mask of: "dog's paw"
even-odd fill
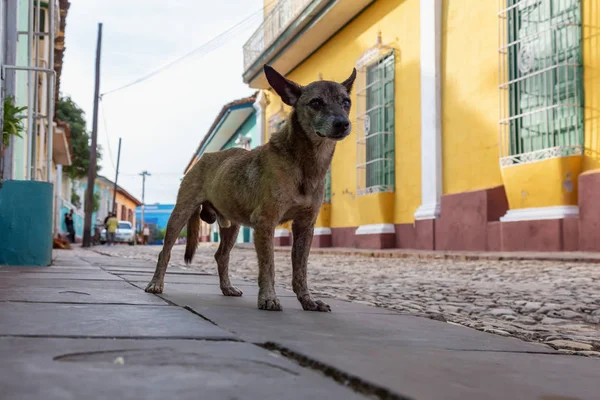
[[[309,296],[304,296],[299,300],[304,310],[309,311],[327,312],[331,312],[331,309],[329,305],[320,300],[314,300]]]
[[[147,286],[145,289],[145,292],[159,294],[163,292],[164,287],[164,283],[162,282],[158,282],[153,279]]]
[[[222,288],[221,289],[224,296],[231,296],[238,297],[242,296],[243,292],[238,288],[234,286],[231,286]]]
[[[271,297],[267,297],[263,298],[259,297],[258,302],[258,308],[262,310],[275,311],[282,311],[282,307],[278,298],[274,297],[270,298]]]

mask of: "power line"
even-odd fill
[[[135,85],[143,82],[149,79],[170,68],[185,59],[191,56],[201,50],[203,50],[221,38],[221,36],[217,36],[217,37],[197,48],[193,50],[181,57],[172,61],[167,64],[148,74],[129,83],[115,89],[109,91],[102,94],[102,96],[108,95],[125,89]],[[215,47],[207,50],[204,54],[214,50],[220,46]],[[226,33],[230,33],[229,29]],[[254,18],[255,14],[251,17]],[[237,28],[237,26],[231,29]]]
[[[264,8],[269,6],[278,0],[273,0],[267,5],[253,13],[248,17],[234,25],[207,42],[178,58],[150,73],[127,84],[104,93],[100,96],[104,96],[127,88],[143,82],[160,73],[168,69],[174,65],[202,50],[206,50],[201,54],[206,54],[221,47],[226,41],[210,48],[210,46],[225,38],[230,34],[237,30],[241,30],[240,28],[245,25],[248,25],[250,21],[263,12]]]
[[[200,51],[205,50],[200,54],[205,55],[227,43],[227,36],[233,37],[244,28],[251,23],[254,18],[263,13],[265,9],[278,2],[278,0],[273,0],[262,7],[243,20],[232,26],[207,42],[178,58],[150,73],[127,84],[104,93],[99,96],[99,99],[102,103],[103,112],[102,113],[103,125],[107,142],[109,157],[113,169],[116,169],[110,143],[110,139],[107,126],[106,109],[105,103],[102,101],[104,96],[127,88],[143,82],[164,71],[170,68],[176,64]],[[158,173],[154,175],[173,176],[180,176],[184,174],[179,173]],[[130,176],[138,175],[140,174],[121,173],[121,175]]]

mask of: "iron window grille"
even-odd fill
[[[501,112],[499,124],[500,132],[500,162],[502,166],[531,162],[551,158],[583,154],[584,132],[584,103],[582,50],[581,0],[500,0],[499,25],[499,70],[500,82],[499,89]]]
[[[331,202],[331,166],[330,166],[326,173],[324,187],[324,193],[323,204],[330,204]]]
[[[383,192],[393,192],[395,187],[395,109],[394,105],[395,63],[395,52],[393,48],[381,44],[381,36],[378,35],[376,46],[369,49],[360,57],[356,65],[357,73],[357,122],[356,126],[357,138],[357,196]]]

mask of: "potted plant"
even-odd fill
[[[21,138],[24,130],[24,125],[23,121],[25,117],[22,113],[28,107],[17,107],[14,103],[14,98],[11,96],[7,96],[3,102],[3,113],[2,136],[1,158],[4,159],[4,153],[10,142],[10,137],[14,135]],[[0,184],[2,181],[4,177],[0,176]]]

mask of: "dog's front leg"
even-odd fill
[[[282,309],[280,302],[275,293],[275,285],[274,258],[273,249],[274,227],[256,227],[254,238],[259,267],[259,273],[258,282],[259,286],[258,303],[258,309],[274,311],[281,311]]]
[[[331,311],[330,306],[320,300],[314,300],[311,295],[307,283],[307,263],[313,237],[314,224],[302,223],[294,221],[292,226],[293,236],[292,261],[293,275],[292,286],[294,291],[304,310],[327,312]]]

